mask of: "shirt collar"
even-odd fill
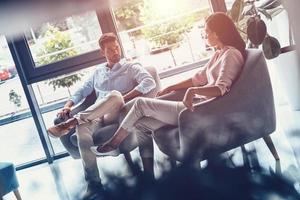
[[[117,63],[115,63],[111,69],[108,67],[107,68],[107,63],[105,66],[108,71],[116,71],[122,67],[125,63],[126,60],[124,58],[122,59]]]

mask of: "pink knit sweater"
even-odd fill
[[[194,86],[216,86],[220,88],[222,96],[229,91],[233,82],[238,76],[242,68],[244,63],[244,59],[240,51],[233,47],[229,46],[225,46],[224,48],[215,52],[215,53],[205,66],[197,73],[196,73],[192,79]]]

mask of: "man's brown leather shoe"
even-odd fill
[[[72,118],[70,119],[69,119],[65,122],[63,122],[57,125],[51,127],[47,129],[49,135],[56,138],[59,137],[60,137],[67,134],[71,129],[75,127],[77,123],[77,119],[76,118]]]

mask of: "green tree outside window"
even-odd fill
[[[51,63],[71,57],[77,55],[77,53],[73,48],[72,50],[73,45],[70,36],[67,32],[61,32],[58,28],[48,24],[48,28],[46,32],[44,37],[47,38],[45,42],[44,41],[43,46],[37,54],[39,58],[38,61],[38,65],[43,65]],[[66,87],[68,90],[69,95],[71,95],[70,92],[69,88],[77,82],[80,81],[83,74],[79,73],[77,74],[67,75],[67,76],[60,78],[56,78],[47,80],[46,82],[48,85],[52,85],[54,90],[61,87]]]

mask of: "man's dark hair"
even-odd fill
[[[112,33],[105,33],[102,35],[101,36],[99,40],[99,45],[102,50],[106,49],[105,48],[105,46],[107,43],[117,41],[117,37],[114,33],[110,32]]]

